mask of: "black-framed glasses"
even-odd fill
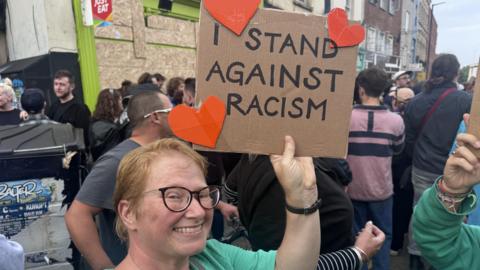
[[[147,118],[156,113],[167,113],[167,114],[172,111],[173,108],[168,108],[166,109],[162,109],[156,110],[152,112],[145,115],[144,114],[144,119]]]
[[[201,206],[205,209],[213,209],[219,203],[220,197],[220,191],[219,187],[215,186],[208,186],[197,191],[192,191],[186,188],[182,187],[171,186],[173,187],[167,187],[145,192],[148,193],[153,191],[157,191],[161,192],[163,201],[167,209],[173,212],[181,212],[187,209],[190,205],[194,196]]]

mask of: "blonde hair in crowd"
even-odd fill
[[[131,151],[121,160],[117,175],[115,189],[113,198],[115,211],[117,215],[115,226],[116,231],[120,239],[128,241],[128,233],[126,228],[119,217],[118,209],[119,201],[124,200],[129,201],[130,207],[137,214],[140,201],[145,190],[147,180],[150,174],[153,161],[161,157],[167,157],[173,152],[177,152],[191,159],[201,170],[206,177],[208,163],[204,158],[190,147],[177,139],[171,138],[166,139],[162,139]]]
[[[0,93],[6,93],[12,100],[13,102],[15,99],[15,92],[13,88],[9,85],[5,83],[0,83]]]

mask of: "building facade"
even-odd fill
[[[401,29],[400,52],[400,67],[402,70],[421,71],[422,67],[417,64],[415,56],[416,56],[417,34],[417,25],[416,27],[418,4],[419,0],[402,0],[402,18]]]
[[[430,19],[430,0],[420,0],[419,3],[418,11],[417,34],[417,42],[416,57],[416,61],[422,65],[423,70],[426,70],[427,64],[427,54],[429,37]]]
[[[326,0],[322,1],[312,0],[264,0],[264,8],[272,8],[295,12],[299,12],[312,13],[318,15],[325,15],[335,8],[341,8],[345,10],[349,18],[347,19],[363,23],[364,19],[365,0]],[[365,67],[365,43],[359,44],[359,49],[357,61],[357,70],[363,70]]]
[[[430,18],[429,37],[429,45],[427,48],[427,64],[428,68],[427,71],[430,72],[431,70],[431,66],[436,57],[436,49],[438,33],[438,25],[434,16],[433,11],[432,9],[429,9]]]
[[[113,0],[113,21],[111,26],[98,28],[84,26],[82,21],[81,0],[72,1],[66,0],[9,0],[5,8],[6,16],[6,28],[4,32],[0,31],[0,52],[0,60],[11,61],[20,60],[54,52],[67,52],[78,53],[78,57],[84,100],[91,110],[94,108],[99,91],[104,88],[118,88],[123,80],[135,82],[143,72],[160,73],[169,78],[176,76],[195,77],[196,45],[196,34],[201,0],[177,0],[173,1],[153,0]]]
[[[368,0],[365,4],[365,11],[364,24],[367,32],[365,45],[366,55],[366,68],[373,66],[383,69],[390,74],[397,72],[400,68],[400,51],[402,3],[400,0]]]

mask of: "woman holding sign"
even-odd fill
[[[317,211],[322,201],[318,197],[312,158],[294,158],[295,146],[293,139],[287,135],[283,155],[274,155],[270,157],[274,170],[285,192],[287,215],[286,231],[281,245],[277,251],[266,252],[262,251],[254,252],[248,251],[212,240],[207,240],[212,222],[213,210],[221,197],[217,187],[207,186],[205,179],[206,165],[205,160],[189,147],[176,139],[164,139],[130,152],[122,161],[119,168],[114,197],[114,202],[118,217],[116,228],[120,237],[129,242],[128,255],[117,269],[239,269],[314,269],[318,258],[320,238],[320,224]]]

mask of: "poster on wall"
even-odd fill
[[[82,0],[81,5],[83,20],[83,24],[86,26],[103,27],[112,25],[112,0]]]
[[[34,179],[30,180],[4,182],[0,183],[0,233],[10,237],[14,236],[24,229],[31,223],[48,212],[50,203],[52,199],[52,187],[47,185],[38,179]]]

